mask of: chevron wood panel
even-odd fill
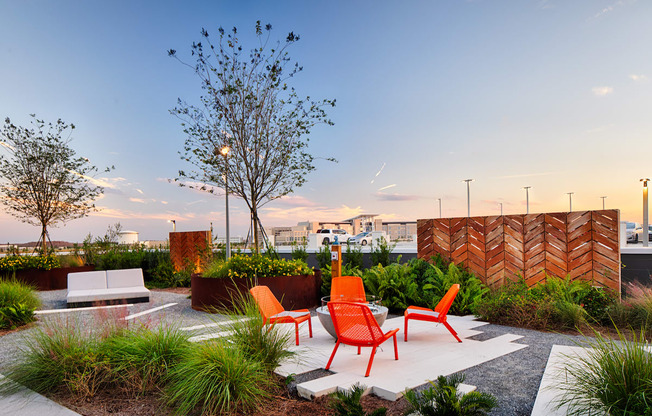
[[[620,292],[619,210],[601,210],[597,211],[566,212],[520,215],[418,220],[418,257],[429,260],[431,255],[438,254],[454,262],[464,264],[489,286],[500,286],[508,279],[514,280],[522,276],[530,287],[542,281],[548,276],[566,277],[588,280],[595,285],[608,287]]]
[[[173,265],[176,271],[182,270],[188,262],[195,265],[195,271],[199,272],[202,256],[210,249],[211,235],[210,231],[193,231],[189,232],[172,232],[169,234],[170,248],[170,257]]]

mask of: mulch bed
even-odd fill
[[[93,398],[81,399],[73,396],[67,391],[62,389],[47,395],[52,400],[76,412],[86,416],[106,416],[110,415],[139,416],[170,416],[174,413],[172,409],[164,407],[157,394],[149,394],[138,397],[128,397],[118,388],[100,390]],[[330,399],[327,395],[310,401],[299,398],[289,393],[283,381],[279,380],[275,395],[260,408],[250,415],[255,416],[322,416],[335,414],[328,406]],[[403,415],[407,405],[404,399],[394,402],[390,402],[373,395],[368,395],[362,398],[361,403],[367,413],[384,406],[388,409],[387,415],[392,416]]]

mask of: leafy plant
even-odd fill
[[[556,400],[558,407],[567,406],[567,415],[606,414],[617,416],[650,415],[652,407],[652,355],[649,351],[650,347],[643,332],[629,340],[619,331],[619,340],[615,341],[604,337],[594,330],[594,339],[587,338],[581,346],[586,347],[585,355],[570,355],[565,357],[566,364],[556,387],[563,392]]]
[[[381,407],[376,409],[370,413],[364,411],[361,404],[361,398],[364,392],[365,388],[359,384],[354,384],[350,390],[343,391],[338,390],[330,394],[331,400],[328,405],[332,409],[340,416],[384,416],[388,410],[384,407]]]
[[[203,274],[204,277],[225,278],[246,278],[263,277],[286,276],[313,274],[313,270],[304,262],[297,260],[273,259],[263,255],[258,254],[254,254],[250,256],[236,254],[227,261],[215,261],[208,265]]]
[[[332,277],[332,273],[331,266],[329,265],[322,269],[321,270],[322,274],[321,276],[322,282],[321,291],[323,296],[330,296]],[[342,276],[355,276],[362,277],[362,272],[359,268],[355,267],[351,267],[346,264],[342,266],[341,273]]]
[[[26,324],[30,322],[34,321],[34,309],[33,309],[26,305],[21,303],[16,303],[9,306],[0,307],[0,329],[4,329],[8,328],[12,329]]]
[[[398,311],[406,309],[409,305],[416,305],[420,304],[419,288],[409,266],[402,265],[395,263],[388,266],[377,265],[365,271],[362,276],[365,288],[368,293],[381,298],[384,306],[388,307],[390,311]]]
[[[0,280],[0,328],[14,328],[28,323],[34,321],[34,311],[39,307],[41,303],[33,287],[13,279]]]
[[[297,260],[305,262],[307,262],[308,256],[306,249],[305,238],[302,245],[298,245],[295,243],[292,244],[292,252],[291,256],[293,260]]]
[[[387,266],[392,263],[390,256],[392,252],[396,246],[396,243],[390,244],[384,237],[380,237],[382,238],[377,239],[377,244],[372,243],[371,252],[371,262],[373,266],[378,265]]]
[[[331,253],[330,249],[328,245],[322,245],[316,253],[316,259],[320,270],[324,270],[327,267],[331,267]]]
[[[363,259],[363,255],[361,246],[354,246],[347,244],[345,252],[343,256],[343,267],[347,266],[352,269],[356,268],[359,269],[364,269]]]
[[[487,393],[483,393],[475,391],[461,395],[458,392],[459,384],[464,381],[464,375],[453,375],[449,377],[439,376],[436,383],[431,382],[432,387],[420,392],[413,390],[406,391],[405,397],[410,406],[405,413],[408,414],[414,412],[422,416],[478,416],[485,415],[492,409],[497,406],[497,401],[495,397]]]
[[[270,396],[268,390],[271,385],[271,378],[265,368],[260,362],[248,359],[242,350],[220,340],[211,340],[200,344],[194,344],[187,355],[169,371],[169,383],[166,388],[165,395],[168,404],[175,407],[175,413],[181,415],[191,414],[197,409],[201,415],[228,414],[240,411],[245,412],[254,409]]]
[[[59,258],[52,254],[48,255],[42,256],[13,255],[2,257],[0,257],[0,272],[12,272],[25,269],[34,269],[51,270],[52,268],[56,268],[60,266]]]
[[[453,284],[460,284],[460,289],[451,307],[450,312],[452,314],[462,315],[472,313],[479,302],[489,290],[477,277],[468,271],[450,263],[447,267],[443,269],[433,265],[426,269],[422,276],[425,282],[422,287],[423,294],[423,298],[428,307],[434,308]]]

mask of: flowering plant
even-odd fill
[[[210,264],[203,274],[204,277],[225,278],[225,277],[236,278],[270,277],[281,276],[306,275],[311,275],[315,272],[303,261],[297,260],[273,259],[265,255],[255,254],[249,256],[236,254],[227,261],[219,260]]]
[[[54,255],[42,256],[25,256],[13,255],[0,258],[0,272],[11,272],[24,269],[39,269],[48,270],[59,267],[60,265],[59,259]]]

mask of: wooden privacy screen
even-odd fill
[[[211,231],[193,231],[191,232],[172,232],[169,234],[170,250],[170,257],[175,271],[179,271],[185,268],[187,261],[195,265],[195,271],[200,272],[199,268],[201,263],[202,256],[210,253]]]
[[[417,231],[418,257],[428,260],[436,254],[466,266],[490,286],[500,286],[507,279],[516,279],[518,274],[523,276],[530,287],[545,279],[546,274],[561,277],[570,275],[571,279],[591,280],[595,285],[608,287],[620,292],[619,210],[614,210],[591,211],[461,218],[423,219],[417,221]]]

